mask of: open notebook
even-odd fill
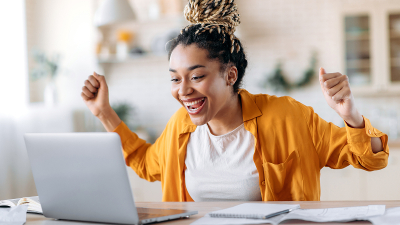
[[[20,205],[28,205],[27,212],[30,213],[43,214],[39,199],[39,197],[38,196],[34,196],[32,197],[26,197],[14,199],[4,200],[0,200],[0,207],[12,207]]]

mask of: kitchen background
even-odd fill
[[[79,132],[104,131],[101,124],[87,109],[80,96],[84,80],[95,71],[106,76],[109,87],[111,104],[130,127],[142,137],[151,142],[161,133],[170,117],[181,106],[170,96],[170,82],[165,44],[187,24],[183,16],[184,0],[125,0],[116,15],[109,12],[119,0],[89,0],[85,1],[73,0],[0,0],[1,35],[0,40],[0,61],[2,69],[0,88],[0,199],[37,195],[22,136],[26,132]],[[320,89],[317,72],[319,67],[323,67],[329,72],[339,72],[349,75],[358,110],[370,120],[374,126],[389,135],[390,154],[388,168],[374,172],[366,172],[349,167],[342,170],[323,169],[321,173],[321,200],[371,200],[400,199],[400,179],[396,179],[400,164],[400,137],[399,133],[400,105],[400,0],[235,0],[238,5],[242,23],[236,33],[241,39],[247,53],[249,64],[244,81],[244,87],[252,93],[264,93],[281,96],[288,95],[307,105],[312,106],[321,117],[340,126],[344,125],[342,120],[326,103]],[[128,167],[133,191],[136,201],[161,201],[161,186],[159,182],[150,183],[141,179]]]

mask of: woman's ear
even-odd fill
[[[238,71],[236,67],[237,66],[229,66],[227,69],[227,74],[226,78],[227,82],[228,85],[233,86],[237,80],[238,75]]]

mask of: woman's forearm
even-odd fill
[[[121,120],[115,111],[110,107],[100,113],[98,117],[101,122],[107,131],[107,132],[111,132],[122,122]]]
[[[363,128],[365,127],[365,123],[363,117],[357,111],[355,116],[354,116],[351,118],[346,118],[345,120],[348,125],[353,128]],[[371,147],[373,152],[375,153],[379,152],[383,150],[383,147],[381,139],[378,137],[371,137]]]
[[[381,139],[378,137],[371,137],[371,143],[372,151],[375,153],[379,152],[383,150],[383,145]]]

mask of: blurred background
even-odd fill
[[[168,120],[181,105],[170,95],[170,83],[166,45],[187,23],[182,15],[186,0],[35,0],[0,0],[0,110],[0,199],[37,195],[22,135],[27,132],[104,132],[102,125],[88,110],[80,96],[84,80],[95,71],[106,76],[109,87],[111,104],[123,120],[144,139],[153,142],[163,130]],[[317,72],[319,67],[324,67],[327,72],[340,72],[348,75],[359,112],[371,120],[374,126],[389,135],[390,154],[388,168],[371,173],[349,167],[342,170],[323,169],[321,173],[321,200],[379,200],[400,199],[400,180],[397,175],[400,168],[400,138],[399,131],[400,109],[400,0],[235,0],[238,5],[242,23],[238,28],[236,34],[243,42],[249,63],[244,80],[244,88],[253,93],[265,93],[279,96],[288,95],[313,108],[324,119],[342,127],[344,122],[326,103],[320,89]],[[161,201],[161,184],[157,182],[151,183],[140,179],[132,170],[128,168],[135,201]]]

